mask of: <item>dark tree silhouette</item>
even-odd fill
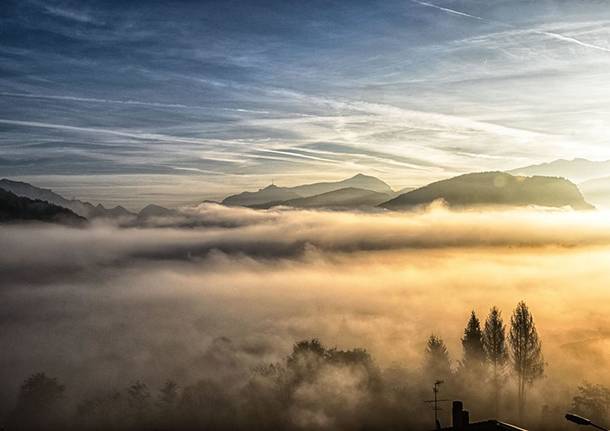
[[[464,356],[463,363],[464,368],[471,371],[480,372],[485,360],[485,353],[483,345],[483,334],[480,326],[480,322],[474,311],[472,311],[466,327],[464,331],[464,335],[462,339],[462,343]]]
[[[9,422],[12,427],[19,429],[51,429],[56,427],[60,418],[60,403],[64,396],[65,386],[59,383],[56,378],[47,377],[45,373],[36,373],[25,380],[20,389],[16,406],[10,417]]]
[[[526,389],[527,385],[531,385],[535,380],[543,376],[545,362],[543,358],[541,344],[532,316],[525,302],[521,301],[515,309],[511,318],[511,326],[509,336],[512,364],[518,380],[518,397],[519,417],[523,421],[526,403]]]
[[[160,406],[164,409],[171,408],[175,406],[178,400],[179,395],[178,384],[173,381],[168,380],[159,391],[158,402]]]
[[[494,395],[495,415],[497,418],[499,415],[499,401],[500,397],[501,383],[508,359],[508,354],[505,337],[506,328],[498,308],[493,306],[485,322],[483,334],[483,345],[486,357],[491,366]]]
[[[599,424],[608,424],[610,421],[610,389],[601,385],[595,385],[586,383],[578,387],[578,394],[573,399],[572,408],[575,413],[586,417]]]
[[[287,359],[287,369],[291,372],[292,378],[297,381],[308,380],[315,378],[317,371],[328,357],[328,352],[318,339],[312,339],[299,342],[294,345],[292,354]]]
[[[103,430],[110,430],[124,427],[126,410],[124,396],[118,391],[111,391],[85,400],[79,403],[76,410],[76,418],[78,428],[82,429]]]
[[[127,403],[130,414],[130,418],[134,423],[136,427],[145,427],[147,423],[151,418],[150,417],[152,405],[152,397],[147,385],[139,381],[137,381],[127,389]]]
[[[451,369],[448,350],[443,340],[436,335],[432,334],[428,339],[425,351],[424,370],[430,377],[437,379],[443,379],[449,377],[451,373]]]

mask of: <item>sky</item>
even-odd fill
[[[470,171],[502,170],[560,158],[583,157],[598,160],[610,158],[610,2],[606,0],[517,0],[253,1],[183,2],[48,1],[4,1],[0,7],[0,176],[24,180],[76,197],[104,203],[125,203],[134,198],[172,205],[219,198],[244,189],[254,190],[270,183],[289,186],[305,182],[346,178],[359,172],[380,177],[397,190]]]

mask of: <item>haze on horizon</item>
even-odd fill
[[[284,185],[345,178],[360,172],[380,177],[396,189],[472,171],[505,170],[557,158],[585,157],[593,160],[610,159],[608,110],[610,67],[610,9],[604,1],[466,1],[462,0],[358,2],[192,2],[176,4],[167,2],[5,1],[0,11],[0,176],[25,180],[67,195],[97,202],[124,202],[135,194],[162,204],[186,203],[264,186],[272,181]]]

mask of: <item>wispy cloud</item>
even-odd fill
[[[208,111],[212,110],[229,111],[243,113],[248,113],[269,114],[269,111],[259,110],[255,110],[240,108],[229,108],[217,106],[212,106],[190,105],[178,103],[168,103],[133,100],[127,100],[105,99],[86,97],[56,95],[36,94],[4,92],[0,92],[0,97],[24,98],[31,99],[61,100],[66,101],[111,104],[140,106],[156,108],[184,109],[191,110],[204,110]]]
[[[56,6],[48,5],[44,5],[43,9],[48,14],[82,23],[92,23],[97,21],[89,14],[85,13],[81,10],[77,11],[78,10],[64,8]]]
[[[605,113],[610,94],[605,71],[610,67],[607,46],[610,12],[595,2],[583,2],[577,9],[563,2],[521,2],[506,14],[506,2],[452,2],[440,0],[414,0],[406,4],[398,0],[381,1],[375,9],[358,1],[347,9],[324,3],[326,13],[321,17],[317,0],[287,7],[282,3],[252,3],[245,13],[203,2],[175,5],[158,2],[147,6],[145,22],[139,5],[95,3],[84,6],[32,0],[11,19],[0,48],[0,61],[8,72],[0,76],[0,155],[0,175],[82,175],[89,173],[106,176],[139,174],[146,169],[172,177],[198,178],[203,184],[188,190],[234,191],[262,187],[270,176],[286,179],[290,186],[299,182],[344,178],[359,172],[378,175],[396,187],[413,186],[468,171],[505,169],[557,157],[604,158],[610,133]],[[162,183],[159,201],[173,201],[171,184]]]
[[[422,6],[436,9],[451,14],[486,22],[492,23],[511,28],[517,28],[517,26],[505,22],[488,19],[456,10],[444,7],[434,4],[417,0],[410,0],[413,2]],[[582,41],[572,37],[553,32],[534,29],[527,30],[533,33],[550,37],[562,41],[579,45],[583,47],[594,49],[607,52],[610,52],[610,48]]]

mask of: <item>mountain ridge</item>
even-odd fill
[[[600,161],[594,161],[583,158],[575,158],[570,160],[566,159],[558,159],[543,163],[530,165],[506,171],[508,173],[514,175],[525,175],[532,176],[536,175],[543,176],[554,176],[566,178],[576,183],[579,183],[596,178],[610,176],[610,160]]]
[[[275,206],[287,206],[295,208],[303,208],[354,209],[366,207],[374,208],[381,203],[387,201],[392,195],[386,194],[364,189],[349,187],[312,196],[284,201],[269,202],[265,204],[254,206],[251,208],[266,209]]]
[[[88,219],[97,218],[133,217],[135,215],[121,206],[117,206],[109,209],[104,207],[102,204],[95,205],[75,199],[70,200],[65,198],[52,190],[35,186],[29,183],[4,178],[0,180],[0,189],[10,192],[18,196],[35,200],[39,200],[68,209],[80,216]]]
[[[340,181],[311,183],[292,187],[280,187],[273,184],[253,192],[246,191],[241,193],[229,196],[222,201],[222,204],[230,206],[259,206],[268,204],[274,202],[281,202],[310,197],[347,188],[354,188],[368,190],[374,192],[392,194],[394,193],[389,185],[376,177],[365,175],[360,173],[348,178]]]
[[[0,222],[12,222],[35,221],[56,223],[76,226],[86,223],[87,219],[78,215],[69,209],[38,199],[32,199],[15,194],[0,188]]]
[[[540,176],[527,177],[519,176],[514,176],[505,172],[482,172],[466,174],[431,183],[415,190],[405,193],[380,205],[380,207],[397,210],[414,208],[431,203],[437,200],[443,200],[451,207],[502,206],[526,206],[533,205],[549,207],[558,207],[569,206],[576,210],[595,209],[584,198],[576,185],[565,178]]]

